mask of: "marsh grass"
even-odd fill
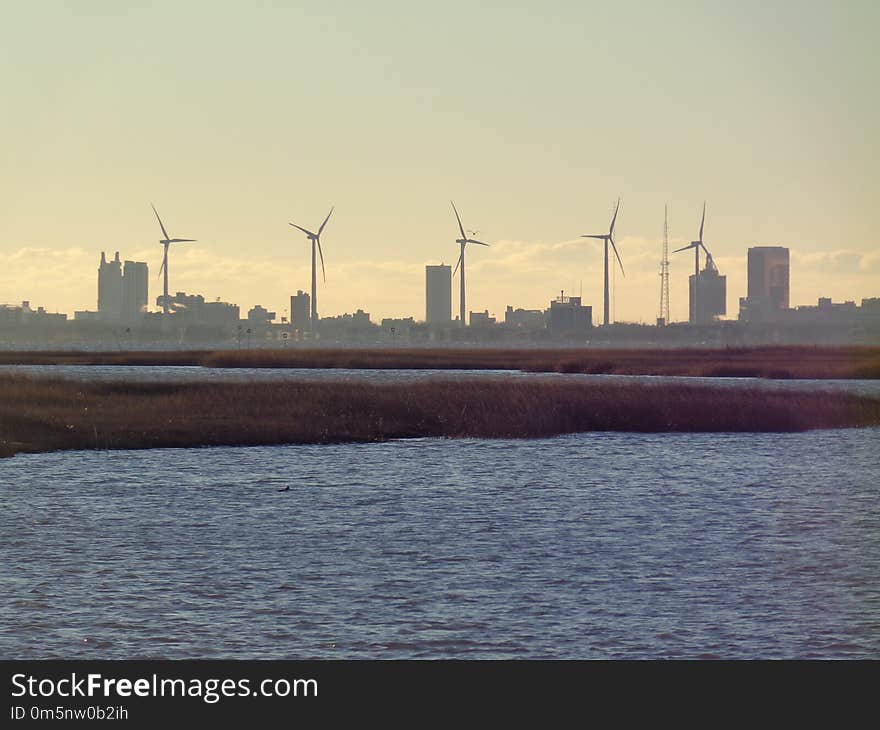
[[[783,431],[880,425],[880,399],[830,391],[772,391],[743,388],[615,383],[604,384],[492,378],[445,380],[441,378],[383,385],[347,381],[303,382],[266,382],[84,383],[71,380],[5,375],[0,376],[0,451],[3,455],[67,449],[122,449],[299,443],[365,442],[416,437],[536,438],[576,432],[603,431],[663,432]]]
[[[150,352],[0,352],[0,364],[23,364],[46,365],[58,364],[151,366],[176,365],[215,367],[279,368],[426,369],[493,369],[550,372],[606,374],[821,379],[880,379],[880,347],[806,347],[786,346],[718,349],[681,348],[677,349],[453,349],[449,348],[293,349]]]

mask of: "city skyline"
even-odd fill
[[[521,306],[527,309],[545,305],[547,300],[562,292],[574,296],[583,296],[584,304],[593,306],[595,310],[600,312],[604,298],[600,283],[598,293],[594,285],[592,297],[587,293],[588,289],[584,287],[582,278],[578,283],[578,288],[561,289],[553,290],[547,287],[547,282],[535,276],[536,268],[532,268],[521,273],[531,278],[531,287],[523,289],[522,293],[544,291],[543,302],[539,299],[524,302],[512,299],[498,306],[497,311],[489,307],[477,308],[469,306],[467,311],[488,311],[491,316],[501,316],[508,305]],[[239,301],[222,294],[216,294],[212,291],[203,291],[193,287],[180,286],[176,277],[169,290],[172,293],[186,292],[192,294],[202,294],[210,301],[229,301],[241,306],[244,311],[253,306],[267,306],[278,311],[278,320],[289,318],[288,302],[291,294],[282,295],[280,301],[269,300],[265,297],[252,301]],[[742,290],[727,290],[728,312],[722,319],[736,319],[739,298],[746,296],[746,284],[747,264],[745,267],[746,255],[739,257],[733,256],[716,259],[713,255],[713,260],[723,262],[725,266],[732,266],[735,273],[732,278],[736,283],[742,277]],[[51,290],[57,290],[59,284],[66,283],[80,289],[84,288],[81,280],[73,280],[71,274],[76,268],[71,269],[70,254],[75,255],[78,263],[89,256],[89,252],[79,249],[61,251],[63,262],[63,274],[59,271],[57,280],[46,279],[46,266],[41,267],[43,283]],[[525,254],[534,259],[555,256],[557,265],[561,268],[565,267],[564,259],[577,257],[576,246],[584,242],[575,239],[548,246],[532,246]],[[877,292],[876,287],[861,296],[855,296],[848,292],[836,297],[827,293],[830,287],[826,286],[809,299],[809,293],[804,301],[795,301],[795,296],[792,296],[792,306],[809,305],[820,297],[828,297],[837,301],[858,301],[876,296]],[[190,282],[201,277],[196,270],[206,265],[211,265],[210,251],[204,257],[202,251],[198,251],[183,262],[183,279]],[[424,276],[424,266],[438,266],[431,262],[401,267],[395,270],[396,275],[400,277],[395,290],[412,288],[409,280],[415,271],[420,276]],[[636,261],[645,264],[649,263],[654,242],[629,237],[624,239],[636,249]],[[376,312],[378,318],[390,317],[413,316],[419,321],[418,312],[424,310],[424,291],[422,290],[420,303],[411,310],[405,310],[392,304],[390,310]],[[640,318],[625,319],[614,315],[614,302],[620,280],[612,276],[612,313],[611,322],[653,324],[656,319],[656,312],[653,318],[649,313]],[[292,277],[301,274],[301,266],[286,267],[275,263],[258,260],[252,263],[252,272],[259,276],[261,269],[267,265],[272,267],[274,272],[273,276],[277,277],[286,270]],[[76,311],[90,311],[95,308],[90,304],[86,306],[77,306],[67,310],[43,304],[43,300],[28,294],[17,300],[0,301],[0,304],[14,305],[24,300],[38,302],[49,311],[57,311],[72,314]],[[827,266],[829,261],[833,261],[834,257],[818,256],[799,257],[794,249],[791,258],[809,264],[818,263],[822,266]],[[369,301],[357,302],[349,309],[327,312],[323,316],[336,316],[365,307],[372,312],[376,311]],[[684,312],[681,318],[672,315],[671,322],[688,322],[688,294],[687,289],[684,293],[684,301],[677,307],[671,306],[673,312],[683,308]],[[350,269],[358,265],[362,266],[365,270],[382,270],[382,265],[388,262],[364,262],[346,264]],[[144,261],[150,266],[150,249],[138,249],[131,258]],[[604,265],[601,261],[598,267],[593,263],[584,267],[593,274],[601,278]],[[643,278],[652,273],[657,277],[656,288],[659,293],[659,256],[656,272],[647,272],[644,267],[636,273]],[[147,311],[161,311],[161,305],[156,297],[151,297],[147,304]],[[260,287],[261,291],[276,289],[280,290],[285,288],[284,280],[276,278],[273,281],[274,286]],[[235,283],[239,286],[249,287],[248,281],[244,278],[248,272],[244,271]],[[454,298],[458,299],[459,293],[458,278],[454,276],[452,285]],[[512,250],[519,246],[522,242],[499,241],[501,249],[506,243]],[[797,277],[793,276],[792,290],[796,292],[806,288],[797,286]],[[15,259],[20,258],[21,252],[11,258],[10,272],[14,274]],[[680,273],[687,283],[687,277],[692,277],[686,265]],[[669,265],[672,272],[670,278],[675,282],[675,267],[674,262]],[[44,249],[27,252],[38,255],[49,253]],[[684,239],[670,237],[670,243],[675,244]],[[162,266],[163,256],[160,252],[160,278],[162,275]],[[458,319],[457,309],[453,314],[452,320]],[[868,286],[876,285],[876,281],[870,280]],[[604,246],[604,242],[598,241],[599,247]],[[388,299],[386,294],[386,301],[393,302],[394,298]],[[227,272],[226,276],[231,277],[233,273]],[[157,289],[162,285],[156,281]],[[601,324],[600,318],[595,324]],[[227,277],[227,284],[232,281]],[[675,283],[671,288],[675,291]],[[283,306],[276,307],[280,302]],[[95,290],[95,300],[98,292]],[[89,274],[94,273],[90,268]],[[488,268],[476,266],[475,268]],[[520,253],[514,250],[514,254]],[[601,260],[601,250],[599,256]],[[211,278],[216,281],[216,277]]]
[[[309,288],[309,255],[294,246],[287,221],[305,220],[335,204],[332,257],[320,295],[322,316],[367,309],[374,317],[419,315],[425,264],[453,264],[458,252],[446,202],[452,197],[492,248],[468,260],[468,309],[502,315],[505,306],[540,307],[562,289],[601,311],[602,252],[578,238],[591,223],[609,220],[616,197],[623,198],[616,242],[626,254],[626,278],[615,277],[614,320],[653,322],[658,313],[664,204],[669,204],[670,248],[689,243],[704,199],[709,201],[706,237],[720,272],[728,277],[728,318],[746,291],[746,248],[779,245],[792,249],[791,305],[876,296],[880,273],[876,176],[880,102],[870,90],[876,62],[872,31],[880,20],[875,4],[856,2],[833,8],[816,3],[623,5],[616,7],[562,3],[552,7],[414,9],[386,1],[368,9],[323,5],[319,8],[159,3],[144,10],[91,1],[85,11],[58,3],[14,7],[0,37],[16,63],[0,71],[12,113],[0,121],[8,146],[0,189],[0,301],[13,304],[25,299],[65,312],[95,308],[94,266],[100,251],[122,249],[157,273],[162,259],[148,200],[185,232],[198,231],[200,242],[174,252],[171,288],[285,313],[291,293]],[[673,258],[670,269],[671,320],[686,321],[689,266]],[[315,32],[292,40],[286,29],[305,25]],[[584,31],[599,44],[584,50]]]

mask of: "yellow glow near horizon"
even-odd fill
[[[600,243],[577,237],[606,231],[613,202],[622,196],[617,242],[628,276],[616,276],[615,319],[651,322],[657,317],[663,205],[669,203],[672,248],[695,238],[703,199],[708,200],[705,240],[728,284],[728,317],[745,293],[745,250],[752,245],[786,245],[792,249],[792,304],[814,304],[819,295],[841,300],[880,296],[880,246],[877,242],[879,100],[873,89],[880,58],[874,38],[880,16],[877,3],[689,3],[574,3],[423,7],[397,1],[352,8],[349,3],[158,3],[143,7],[96,1],[15,4],[6,10],[0,41],[8,60],[0,68],[6,102],[0,231],[0,302],[30,301],[53,310],[95,309],[100,251],[150,263],[151,303],[159,292],[160,233],[149,205],[155,202],[172,236],[199,239],[171,250],[171,288],[238,303],[244,312],[257,302],[284,315],[290,294],[310,286],[308,241],[287,222],[316,227],[332,204],[337,208],[323,237],[328,284],[319,283],[319,313],[324,316],[363,308],[374,316],[424,316],[424,265],[455,262],[457,227],[448,200],[455,199],[465,224],[493,247],[468,251],[468,309],[502,315],[506,304],[541,309],[564,289],[601,311],[602,261]],[[672,319],[686,320],[689,255],[671,256]]]

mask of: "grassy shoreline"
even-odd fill
[[[484,378],[464,381],[439,379],[379,385],[354,382],[88,383],[52,378],[4,375],[0,377],[0,455],[75,449],[124,449],[304,443],[370,442],[420,437],[534,438],[589,431],[682,432],[779,432],[880,425],[880,399],[846,393],[775,391],[741,388],[717,388],[688,385],[600,384]]]
[[[717,349],[706,348],[658,349],[506,349],[398,348],[344,349],[328,348],[302,349],[158,351],[101,352],[65,351],[0,352],[0,365],[108,365],[131,366],[197,366],[223,368],[248,367],[253,368],[456,369],[493,369],[577,373],[646,375],[820,379],[880,379],[880,347],[805,347],[785,346]]]

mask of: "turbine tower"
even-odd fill
[[[621,269],[622,274],[625,275],[623,266],[613,238],[615,224],[620,204],[619,197],[617,203],[609,229],[608,234],[584,235],[582,237],[604,240],[604,325],[608,325],[610,320],[609,313],[609,243],[610,243]]]
[[[170,238],[154,205],[150,203],[158,220],[164,238],[159,241],[164,247],[163,259],[160,268],[160,274],[164,273],[163,296],[163,315],[168,315],[169,306],[168,303],[169,296],[168,287],[168,257],[170,244],[174,243],[189,242],[195,242],[197,239],[190,239]]]
[[[459,215],[452,201],[451,202],[452,206],[457,219],[461,234],[461,239],[456,239],[456,243],[460,244],[461,250],[459,258],[453,273],[453,276],[460,267],[460,326],[465,327],[465,322],[466,301],[465,292],[465,249],[467,244],[476,244],[485,246],[489,246],[489,244],[467,237]]]
[[[324,282],[326,283],[326,275],[322,251],[320,241],[320,237],[329,219],[333,212],[334,208],[333,206],[316,234],[311,231],[291,222],[290,225],[298,229],[304,233],[311,242],[311,301],[310,328],[313,335],[316,333],[318,324],[317,308],[316,303],[316,248],[321,261],[322,273]]]
[[[663,325],[669,324],[669,271],[668,248],[668,206],[664,206],[663,250],[661,262],[661,270],[660,274],[661,280],[660,305],[659,319],[661,320]]]
[[[695,251],[695,267],[694,280],[693,303],[691,315],[693,325],[699,322],[698,311],[699,301],[698,297],[700,248],[702,247],[708,256],[708,251],[703,243],[703,233],[706,210],[706,203],[704,202],[698,240],[692,242],[688,245],[674,251],[674,253],[684,251],[693,248]]]

